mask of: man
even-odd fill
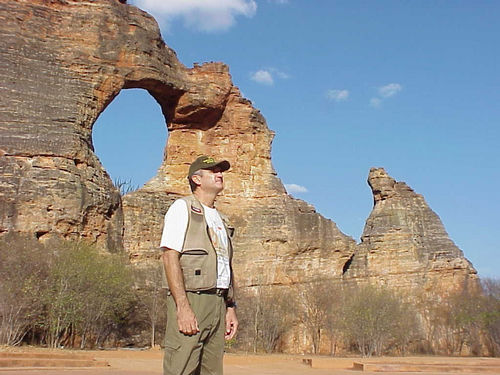
[[[175,201],[166,213],[164,227],[160,246],[164,251],[162,256],[169,292],[167,303],[167,321],[164,362],[164,375],[199,374],[223,374],[224,339],[229,340],[234,337],[238,327],[233,294],[233,278],[231,265],[232,255],[231,232],[214,206],[217,195],[224,189],[223,172],[231,168],[228,161],[217,161],[207,156],[200,156],[190,165],[188,177],[193,195]]]

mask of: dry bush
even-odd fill
[[[490,355],[498,355],[500,347],[500,283],[490,279],[482,281],[483,291],[464,288],[445,296],[424,299],[421,305],[425,307],[422,311],[428,334],[427,339],[428,347],[432,353],[451,355],[471,354],[480,355],[484,353],[485,343]]]
[[[235,348],[242,350],[249,350],[256,352],[262,350],[268,353],[275,351],[284,335],[291,326],[296,314],[296,303],[292,293],[277,287],[266,287],[260,286],[254,291],[238,291],[238,317],[241,323]]]
[[[76,338],[80,338],[80,347],[100,347],[113,331],[116,331],[129,312],[134,300],[131,273],[126,264],[126,259],[122,256],[114,254],[102,254],[93,246],[83,242],[58,241],[51,244],[54,260],[48,276],[47,288],[44,294],[46,312],[42,322],[45,330],[45,342],[51,347],[57,347],[63,344],[73,346]]]
[[[320,281],[306,284],[302,287],[299,296],[300,319],[311,339],[313,352],[315,354],[319,353],[322,338],[322,334],[325,330],[330,337],[331,345],[331,355],[335,352],[336,341],[340,330],[340,318],[339,309],[342,304],[342,293],[340,287],[336,284],[330,281]]]
[[[330,355],[334,356],[336,353],[338,344],[344,340],[346,335],[344,331],[346,314],[345,313],[345,302],[347,297],[347,293],[345,288],[338,284],[330,285],[327,295],[329,296],[329,300],[325,306],[327,307],[326,319],[324,328],[329,337],[330,343]]]
[[[483,317],[483,326],[487,334],[487,338],[486,342],[490,355],[495,356],[500,356],[500,280],[498,279],[487,278],[481,281],[485,298],[485,311]]]
[[[19,345],[29,332],[34,343],[45,344],[51,347],[74,346],[77,340],[81,348],[99,346],[111,335],[119,331],[134,302],[131,275],[124,258],[118,255],[102,254],[94,247],[83,242],[71,242],[60,240],[53,240],[43,244],[33,237],[14,233],[4,235],[0,243],[0,338],[0,343],[10,345]]]
[[[422,327],[419,321],[417,313],[413,305],[404,300],[397,297],[399,300],[399,305],[395,312],[397,319],[397,321],[392,328],[392,333],[391,331],[392,338],[391,343],[388,348],[393,350],[393,352],[399,355],[407,355],[411,350],[411,349],[416,347],[415,343],[421,343],[423,336]]]
[[[134,277],[137,303],[136,310],[138,313],[135,319],[147,322],[150,334],[150,346],[154,347],[157,342],[161,342],[166,325],[166,290],[162,288],[163,270],[162,265],[159,261],[158,264],[152,265],[134,270]]]
[[[466,346],[475,355],[479,355],[481,351],[481,335],[485,310],[485,300],[482,295],[464,291],[464,292],[454,294],[448,297],[445,304],[449,306],[448,315],[448,322],[453,334],[452,345],[448,348],[449,354],[461,354]]]
[[[382,355],[385,350],[391,347],[399,347],[408,343],[401,343],[401,338],[404,334],[405,329],[409,335],[408,327],[404,323],[408,323],[413,326],[414,321],[416,325],[416,320],[411,309],[405,306],[405,302],[390,290],[386,288],[370,286],[363,286],[365,287],[354,288],[346,299],[344,307],[342,310],[343,316],[343,327],[344,335],[354,344],[363,356]]]
[[[29,330],[33,328],[43,310],[43,304],[40,297],[45,287],[49,264],[45,248],[33,237],[12,233],[3,236],[0,243],[0,344],[11,345],[19,345]]]

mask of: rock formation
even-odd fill
[[[367,282],[385,285],[405,291],[424,291],[436,293],[467,287],[477,288],[477,274],[469,261],[465,259],[462,252],[451,240],[445,230],[440,219],[429,207],[422,196],[416,193],[403,182],[397,182],[381,168],[372,168],[369,173],[368,182],[372,190],[374,199],[374,207],[367,221],[359,244],[351,260],[345,265],[344,274],[345,280],[363,283]]]
[[[32,233],[42,240],[53,236],[88,239],[105,245],[112,251],[127,250],[135,262],[157,258],[163,215],[174,198],[189,193],[186,178],[188,165],[197,156],[205,153],[229,159],[234,167],[227,173],[225,194],[218,200],[219,209],[226,213],[238,229],[236,236],[237,253],[235,269],[239,286],[290,284],[313,280],[319,275],[323,278],[338,279],[347,261],[354,254],[355,241],[339,231],[335,224],[316,213],[313,207],[288,195],[272,167],[270,152],[273,135],[262,116],[232,83],[227,66],[220,63],[209,63],[189,69],[183,66],[161,38],[158,26],[152,17],[133,6],[110,0],[52,0],[12,1],[0,0],[0,89],[2,97],[0,116],[1,137],[0,144],[0,232],[17,231]],[[146,89],[161,106],[169,133],[163,162],[156,176],[139,190],[122,198],[95,154],[92,145],[92,128],[98,116],[121,90],[129,88]]]
[[[477,284],[477,273],[449,238],[436,214],[428,207],[423,198],[403,183],[394,181],[383,169],[371,169],[368,181],[374,194],[374,209],[367,221],[359,246],[351,238],[340,232],[335,223],[322,217],[307,203],[290,197],[277,177],[270,159],[273,135],[262,116],[232,83],[227,66],[220,63],[208,63],[189,69],[182,65],[162,40],[155,20],[145,12],[119,1],[107,0],[41,0],[19,1],[0,0],[0,226],[0,234],[12,231],[31,233],[41,240],[55,236],[90,240],[104,245],[111,251],[127,251],[134,263],[157,260],[164,213],[175,198],[189,193],[186,177],[189,164],[197,155],[208,154],[229,159],[233,168],[226,173],[226,189],[216,204],[237,228],[235,267],[236,282],[241,288],[261,285],[284,286],[310,282],[320,279],[335,282],[385,284],[403,290],[446,290]],[[139,190],[121,197],[94,152],[92,144],[92,128],[99,115],[120,91],[129,88],[146,89],[161,106],[169,134],[162,164],[155,176]]]
[[[189,193],[186,177],[189,164],[197,155],[208,154],[229,159],[233,168],[226,173],[226,189],[216,204],[237,228],[236,237],[235,275],[238,286],[289,286],[321,279],[333,282],[385,284],[403,290],[438,291],[477,285],[477,273],[449,238],[436,214],[428,207],[423,198],[403,183],[394,181],[383,169],[371,169],[368,181],[374,194],[374,208],[367,222],[359,245],[351,238],[341,233],[335,223],[320,216],[310,204],[290,197],[274,171],[270,158],[273,135],[262,116],[232,83],[227,66],[220,63],[209,63],[186,69],[162,40],[155,20],[145,12],[116,0],[42,0],[18,1],[0,0],[0,233],[15,231],[31,233],[42,241],[52,236],[90,240],[104,245],[111,251],[127,251],[132,261],[138,263],[154,261],[160,256],[158,249],[164,214],[175,198]],[[162,164],[155,176],[139,190],[121,197],[94,152],[92,144],[92,128],[99,115],[120,91],[129,88],[146,89],[161,106],[169,134]]]

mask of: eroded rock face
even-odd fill
[[[341,233],[333,222],[322,217],[309,204],[289,197],[271,164],[270,153],[273,135],[262,116],[232,83],[227,66],[220,63],[209,63],[189,69],[183,66],[161,38],[158,26],[152,17],[135,7],[111,0],[0,1],[0,87],[2,98],[0,116],[2,136],[0,142],[0,232],[21,231],[35,234],[41,239],[53,236],[88,239],[107,245],[110,250],[125,249],[136,263],[156,259],[164,214],[175,198],[189,193],[186,177],[189,164],[201,153],[229,159],[233,167],[226,175],[226,190],[217,205],[237,227],[235,273],[241,287],[257,284],[291,284],[315,279],[319,273],[324,278],[339,278],[345,263],[354,252],[355,241]],[[142,88],[148,90],[162,108],[169,134],[165,157],[157,175],[142,188],[122,198],[94,153],[92,143],[92,128],[98,116],[121,90],[127,88]]]
[[[390,286],[402,291],[425,291],[435,293],[447,292],[466,287],[477,287],[478,277],[472,265],[464,256],[462,252],[449,237],[440,219],[429,207],[421,195],[416,193],[403,182],[398,182],[388,175],[383,168],[372,168],[369,173],[368,182],[372,190],[374,199],[374,207],[367,221],[359,244],[353,257],[346,266],[345,279],[349,281],[368,282]]]
[[[320,279],[333,282],[386,284],[402,290],[425,290],[435,292],[477,284],[477,273],[449,238],[436,214],[429,208],[424,199],[405,184],[394,180],[382,169],[371,169],[368,181],[374,194],[374,208],[366,223],[360,245],[339,231],[335,223],[322,217],[307,203],[290,197],[277,177],[270,159],[273,135],[262,116],[232,83],[228,67],[220,63],[209,63],[189,69],[183,66],[161,38],[158,26],[151,16],[121,1],[105,0],[39,0],[21,1],[0,0],[0,234],[10,231],[30,232],[42,240],[51,236],[88,239],[105,245],[112,251],[126,250],[134,263],[157,261],[164,214],[175,199],[190,192],[186,178],[189,165],[198,155],[207,154],[230,160],[232,167],[225,175],[226,187],[217,204],[237,228],[235,243],[235,274],[238,287],[267,286],[291,286]],[[128,88],[147,89],[162,108],[169,134],[163,162],[156,176],[137,191],[121,197],[94,152],[92,144],[92,128],[98,116],[121,90]],[[302,338],[294,350],[301,351],[306,344]]]

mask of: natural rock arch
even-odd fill
[[[93,150],[99,158],[104,168],[110,176],[115,186],[119,187],[122,196],[141,187],[149,180],[155,176],[163,161],[166,147],[168,132],[166,120],[157,101],[144,89],[123,89],[98,117],[92,128],[92,140]]]
[[[88,239],[107,244],[108,248],[119,250],[124,245],[134,259],[155,257],[164,212],[175,197],[189,192],[185,179],[187,166],[199,154],[207,153],[230,159],[234,168],[227,173],[225,193],[218,202],[222,212],[231,204],[230,216],[239,228],[238,239],[242,264],[248,259],[255,259],[256,268],[269,267],[275,271],[259,282],[267,284],[296,283],[315,276],[303,274],[313,266],[330,279],[341,273],[343,264],[353,254],[355,241],[340,232],[334,223],[318,215],[312,206],[289,197],[272,167],[270,153],[273,135],[260,114],[232,83],[227,66],[220,63],[197,65],[190,69],[183,66],[161,38],[158,26],[151,16],[132,6],[113,1],[72,1],[48,2],[37,0],[28,3],[4,2],[1,22],[3,75],[14,79],[6,80],[5,103],[12,111],[2,119],[10,125],[0,147],[5,156],[2,160],[2,183],[9,187],[1,196],[2,215],[0,225],[2,231],[14,230]],[[122,200],[94,154],[90,143],[93,124],[98,116],[121,90],[127,88],[145,88],[160,105],[167,120],[169,133],[165,158],[156,176],[142,188]],[[241,285],[254,284],[253,272],[242,276]]]

